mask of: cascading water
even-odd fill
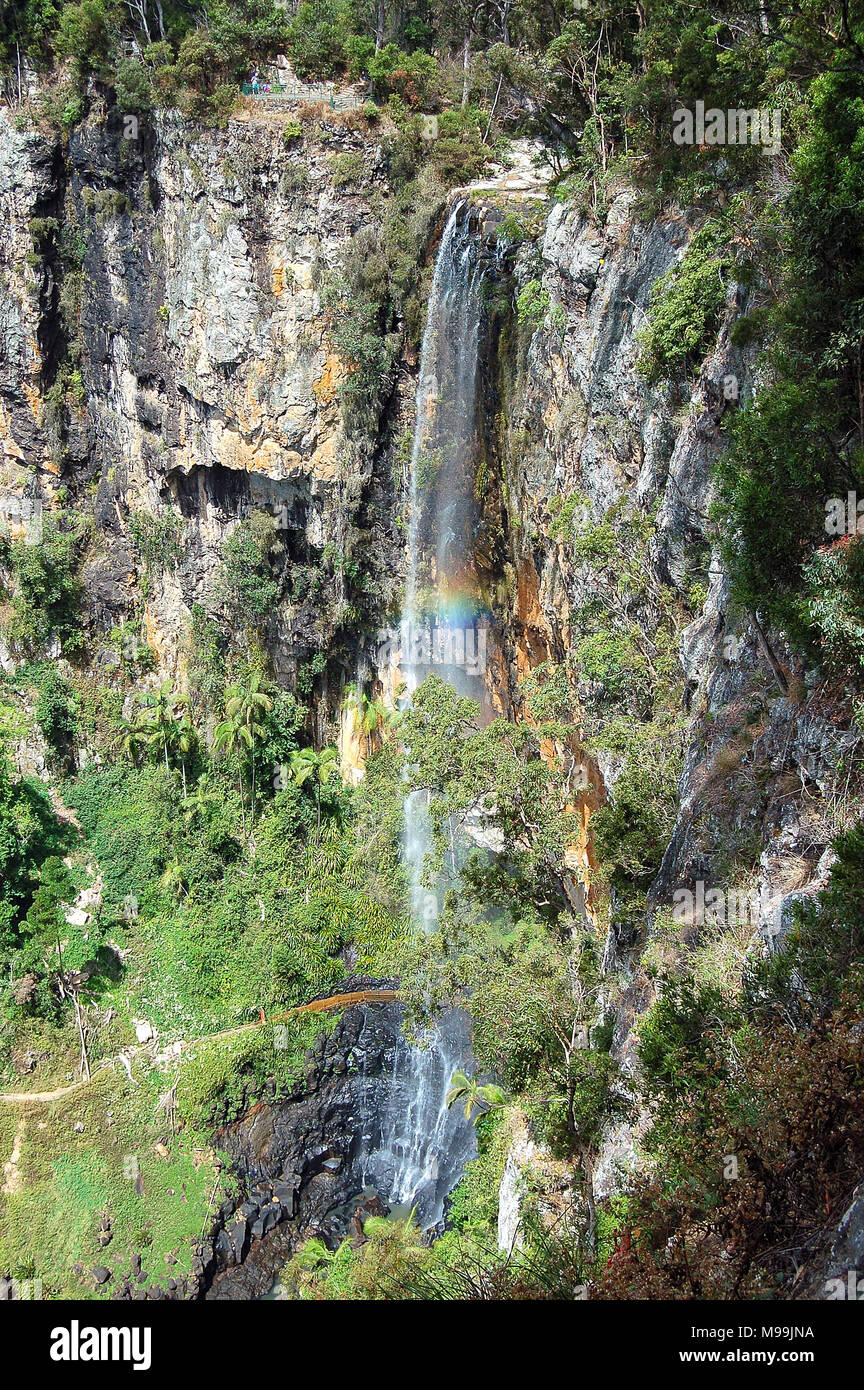
[[[477,512],[475,496],[478,354],[481,317],[482,245],[475,214],[465,199],[453,206],[443,234],[436,263],[421,354],[411,466],[406,597],[400,628],[401,672],[409,697],[431,669],[460,693],[484,701],[485,624],[478,620],[478,586],[474,553]],[[445,1200],[476,1148],[475,1130],[458,1105],[448,1110],[445,1098],[454,1069],[471,1069],[469,1020],[463,1012],[451,1009],[414,1045],[403,1039],[398,1043],[391,1089],[374,1151],[362,1159],[364,1178],[398,1211],[416,1207],[419,1223],[426,1228],[442,1220]],[[410,874],[412,915],[415,924],[429,931],[437,920],[437,894],[423,883],[424,865],[432,843],[424,793],[415,792],[406,797],[403,853]]]
[[[481,248],[466,200],[459,200],[452,209],[443,234],[437,258],[421,352],[410,480],[410,506],[405,604],[401,624],[401,671],[409,697],[431,668],[461,694],[483,698],[482,665],[485,652],[486,627],[474,622],[477,587],[472,538],[476,521],[474,470],[479,333],[481,316]],[[404,855],[411,877],[412,918],[428,930],[437,918],[437,897],[422,884],[424,862],[431,846],[425,795],[417,791],[406,798]]]

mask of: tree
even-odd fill
[[[316,803],[316,839],[320,838],[321,818],[321,787],[327,785],[333,776],[339,772],[339,754],[335,747],[329,746],[318,752],[312,748],[297,750],[291,754],[290,763],[291,774],[296,784],[301,787],[311,779],[315,787]]]
[[[40,974],[47,973],[52,978],[61,1000],[68,997],[72,998],[81,1049],[82,1076],[89,1077],[90,1071],[78,992],[87,976],[79,972],[67,973],[64,968],[61,934],[66,927],[64,907],[75,901],[75,888],[65,862],[54,854],[45,860],[39,872],[39,884],[24,922],[23,931],[28,939],[28,945],[22,953],[24,972],[35,971]],[[51,954],[56,949],[57,967],[52,972],[48,964]]]
[[[206,822],[210,821],[214,809],[221,799],[218,793],[213,787],[208,774],[202,774],[197,780],[195,788],[187,797],[184,812],[184,817],[188,824],[199,818]]]
[[[486,1110],[504,1105],[505,1092],[495,1084],[479,1084],[475,1078],[469,1078],[462,1069],[457,1069],[452,1075],[445,1102],[449,1110],[456,1102],[464,1103],[464,1114],[466,1119],[472,1119],[472,1111],[476,1112],[473,1117],[474,1125]]]
[[[259,672],[254,672],[245,688],[239,685],[232,685],[226,693],[225,713],[228,721],[236,721],[248,731],[248,739],[243,739],[251,753],[251,771],[252,813],[254,822],[256,788],[255,745],[265,737],[266,725],[263,717],[272,711],[274,701],[263,687],[263,680]]]
[[[124,718],[120,720],[118,728],[120,739],[120,750],[133,764],[137,764],[142,753],[148,746],[150,742],[150,736],[140,711],[136,718],[131,720]]]
[[[399,713],[387,707],[383,700],[368,696],[359,684],[349,691],[344,702],[344,708],[352,712],[354,717],[354,728],[367,742],[371,748],[379,731],[392,726],[398,719]]]
[[[178,733],[176,710],[186,704],[186,697],[175,693],[172,688],[172,681],[168,677],[156,691],[149,691],[141,693],[138,698],[141,706],[149,712],[144,725],[152,742],[161,745],[165,764],[166,772],[170,771],[168,754],[169,746],[176,741]]]
[[[181,719],[176,722],[173,734],[173,742],[180,759],[184,801],[187,799],[186,759],[194,747],[196,739],[196,732],[188,713],[184,713]]]
[[[253,737],[249,728],[237,714],[225,718],[215,730],[213,747],[216,752],[224,748],[229,755],[236,758],[238,771],[238,784],[241,800],[244,836],[246,832],[246,808],[241,754],[243,749],[251,750],[253,746]]]

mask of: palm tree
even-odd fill
[[[178,900],[188,892],[188,886],[179,861],[175,859],[167,865],[160,879],[160,885],[174,894]]]
[[[485,1110],[503,1105],[505,1101],[505,1093],[501,1088],[493,1084],[480,1085],[475,1078],[470,1078],[460,1069],[456,1069],[452,1076],[446,1099],[448,1109],[456,1102],[464,1102],[465,1119],[472,1119],[472,1111],[476,1110],[473,1120],[474,1125]]]
[[[184,713],[181,719],[175,723],[173,734],[173,743],[179,753],[180,757],[184,802],[187,798],[186,759],[194,744],[196,735],[194,726],[188,714]]]
[[[166,772],[170,771],[168,753],[169,744],[176,738],[176,710],[186,704],[186,698],[174,692],[172,688],[172,681],[168,677],[156,691],[144,691],[138,697],[142,707],[149,711],[146,722],[152,741],[161,744],[165,763]]]
[[[263,736],[265,729],[263,716],[272,710],[273,702],[271,697],[263,688],[261,673],[253,672],[246,688],[236,685],[230,687],[226,693],[225,712],[227,721],[234,721],[248,730],[249,738],[242,740],[251,751],[252,813],[254,823],[255,807],[255,743]]]
[[[316,796],[316,840],[320,838],[321,818],[320,792],[322,787],[328,784],[332,776],[339,772],[339,754],[335,747],[329,746],[318,752],[312,748],[307,748],[293,751],[290,756],[290,771],[296,786],[301,787],[311,779],[315,786]]]
[[[397,718],[397,712],[389,709],[383,701],[367,695],[358,683],[346,694],[343,707],[353,712],[355,731],[359,733],[370,743],[379,730],[391,726]]]
[[[209,820],[211,810],[221,799],[218,793],[213,789],[210,779],[207,774],[202,774],[197,780],[196,787],[187,797],[184,813],[185,821],[190,822],[199,816],[205,820]]]
[[[133,764],[137,764],[142,750],[150,743],[150,736],[140,714],[133,720],[122,718],[119,723],[120,743],[121,751]]]
[[[236,713],[218,725],[215,731],[213,747],[217,751],[223,748],[237,758],[238,774],[238,783],[241,799],[244,836],[246,832],[245,805],[241,754],[242,748],[251,749],[253,745],[253,736],[250,730]]]

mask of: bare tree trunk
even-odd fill
[[[126,6],[132,16],[137,15],[143,28],[148,45],[152,42],[147,20],[146,7],[146,0],[125,0]]]
[[[386,25],[385,0],[377,0],[377,10],[376,37],[375,41],[376,53],[384,46]]]
[[[503,73],[500,74],[497,88],[484,135],[484,143],[488,140],[495,112],[499,98],[503,82]]]
[[[461,104],[463,110],[467,107],[469,94],[470,82],[470,33],[466,33],[463,48],[463,86]]]
[[[90,1079],[90,1069],[86,1046],[83,1024],[78,996],[76,991],[73,995],[73,1001],[78,1029],[81,1048],[82,1070],[82,1077],[88,1080]]]
[[[511,4],[511,0],[505,0],[502,29],[502,41],[508,48],[510,45],[509,20],[509,13]]]
[[[788,691],[788,682],[772,650],[756,613],[754,611],[750,613],[762,650],[768,662],[781,693],[785,695]]]
[[[760,28],[763,35],[767,36],[769,33],[769,25],[764,0],[760,0],[759,9]]]

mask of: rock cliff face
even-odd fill
[[[285,539],[294,573],[316,570],[357,547],[361,507],[378,506],[371,567],[384,573],[393,562],[393,505],[377,497],[387,469],[375,468],[374,447],[347,443],[336,393],[345,370],[329,342],[320,283],[385,186],[374,166],[375,148],[340,123],[320,127],[317,156],[286,148],[281,125],[232,119],[224,131],[203,129],[171,115],[130,127],[128,116],[97,111],[63,146],[0,120],[0,204],[4,224],[0,318],[5,357],[0,392],[4,494],[38,496],[47,515],[58,496],[93,513],[99,530],[84,575],[94,624],[102,630],[130,616],[134,578],[142,563],[132,538],[135,515],[160,518],[169,508],[182,515],[180,562],[148,596],[144,617],[145,635],[164,674],[181,674],[192,603],[208,603],[221,544],[240,516],[254,509],[270,512]],[[289,684],[302,661],[321,649],[340,650],[339,632],[349,601],[339,572],[325,604],[300,583],[269,619],[267,640],[277,672]],[[339,154],[358,158],[357,186],[336,188],[330,161]]]
[[[593,603],[623,614],[649,652],[658,630],[664,591],[679,610],[673,622],[675,681],[679,681],[681,759],[673,813],[647,897],[652,910],[637,923],[619,911],[613,884],[600,1004],[614,1026],[612,1050],[627,1070],[633,1063],[633,1022],[654,996],[647,958],[662,949],[662,909],[671,909],[676,891],[749,879],[750,889],[740,950],[771,951],[788,928],[792,902],[825,886],[838,798],[842,799],[842,758],[861,738],[849,728],[849,711],[828,705],[815,680],[792,659],[780,635],[764,633],[755,615],[733,610],[710,516],[713,466],[724,445],[722,426],[753,387],[753,362],[729,340],[730,325],[746,307],[746,292],[732,283],[716,340],[701,365],[693,394],[672,383],[652,387],[636,370],[651,285],[683,256],[692,230],[685,215],[640,222],[629,192],[613,201],[603,225],[561,204],[547,210],[538,261],[520,252],[516,267],[517,286],[538,273],[548,300],[542,323],[515,348],[502,375],[509,421],[502,448],[509,547],[510,649],[514,672],[577,654],[575,673],[586,712],[609,713],[610,691],[579,667],[580,615]],[[583,814],[615,796],[623,759],[605,740],[588,741]],[[634,1154],[632,1126],[616,1125],[603,1146],[594,1178],[598,1197],[612,1191]],[[604,563],[603,545],[579,544],[611,511],[619,516],[617,564],[639,570],[623,594]],[[705,919],[696,912],[688,944],[698,944]],[[579,501],[570,526],[562,526],[568,498]],[[695,594],[693,554],[704,556]],[[590,846],[582,865],[591,879]]]
[[[376,220],[376,198],[387,189],[374,142],[324,118],[315,155],[288,147],[266,120],[230,120],[224,131],[203,130],[166,115],[131,138],[122,116],[98,108],[66,143],[18,130],[0,111],[0,493],[40,500],[45,516],[60,499],[93,514],[97,524],[83,573],[94,632],[122,622],[135,609],[134,580],[143,561],[134,541],[134,517],[182,516],[178,562],[149,590],[143,615],[147,638],[162,673],[184,677],[191,606],[211,602],[221,545],[246,509],[270,510],[296,569],[326,574],[326,603],[320,585],[298,583],[267,619],[266,640],[276,672],[287,686],[315,653],[334,653],[352,675],[367,632],[381,620],[401,578],[403,503],[384,431],[362,445],[345,437],[337,394],[346,367],[333,349],[321,300],[321,277],[360,226]],[[486,558],[501,567],[497,617],[501,621],[507,699],[518,704],[517,676],[545,661],[575,656],[575,676],[589,722],[610,696],[596,670],[579,670],[582,615],[593,601],[630,625],[649,671],[659,662],[658,630],[671,633],[681,741],[676,800],[648,893],[654,912],[640,922],[621,909],[612,886],[601,1006],[614,1025],[612,1051],[632,1065],[632,1022],[653,996],[645,951],[663,951],[659,911],[700,881],[731,882],[733,862],[751,874],[759,901],[780,907],[757,914],[742,948],[772,949],[794,895],[814,891],[825,879],[840,756],[858,737],[756,615],[733,612],[707,513],[724,420],[752,387],[752,361],[729,341],[730,324],[744,304],[744,290],[729,285],[725,313],[692,395],[673,384],[651,385],[635,369],[651,285],[682,256],[692,230],[686,215],[641,222],[630,194],[620,194],[602,220],[554,202],[543,204],[540,236],[515,254],[515,289],[540,282],[539,318],[517,326],[512,309],[494,321],[484,368],[491,477],[486,508],[496,512],[496,549]],[[302,1201],[306,1228],[339,1196],[326,1158],[340,1155],[352,1122],[355,1092],[340,1081],[284,1112],[268,1108],[223,1144],[252,1182],[283,1181],[305,1163]],[[580,796],[586,835],[577,858],[591,877],[590,816],[606,799],[614,803],[623,762],[613,740],[587,742],[587,784]],[[633,1154],[631,1131],[621,1125],[609,1137],[596,1168],[598,1194],[612,1189]],[[612,583],[595,530],[614,508],[617,543],[634,566],[628,591]],[[365,607],[327,556],[362,553],[375,596]],[[352,1010],[342,1026],[375,1036],[379,1063],[391,1015]],[[225,1294],[241,1234],[226,1224],[215,1256]],[[409,411],[413,392],[412,363],[403,361],[389,417]],[[362,170],[349,186],[337,182],[329,155],[351,153]],[[508,1235],[514,1228],[515,1171],[508,1170]],[[321,710],[336,706],[321,676],[316,692]],[[717,876],[722,847],[728,879]]]

